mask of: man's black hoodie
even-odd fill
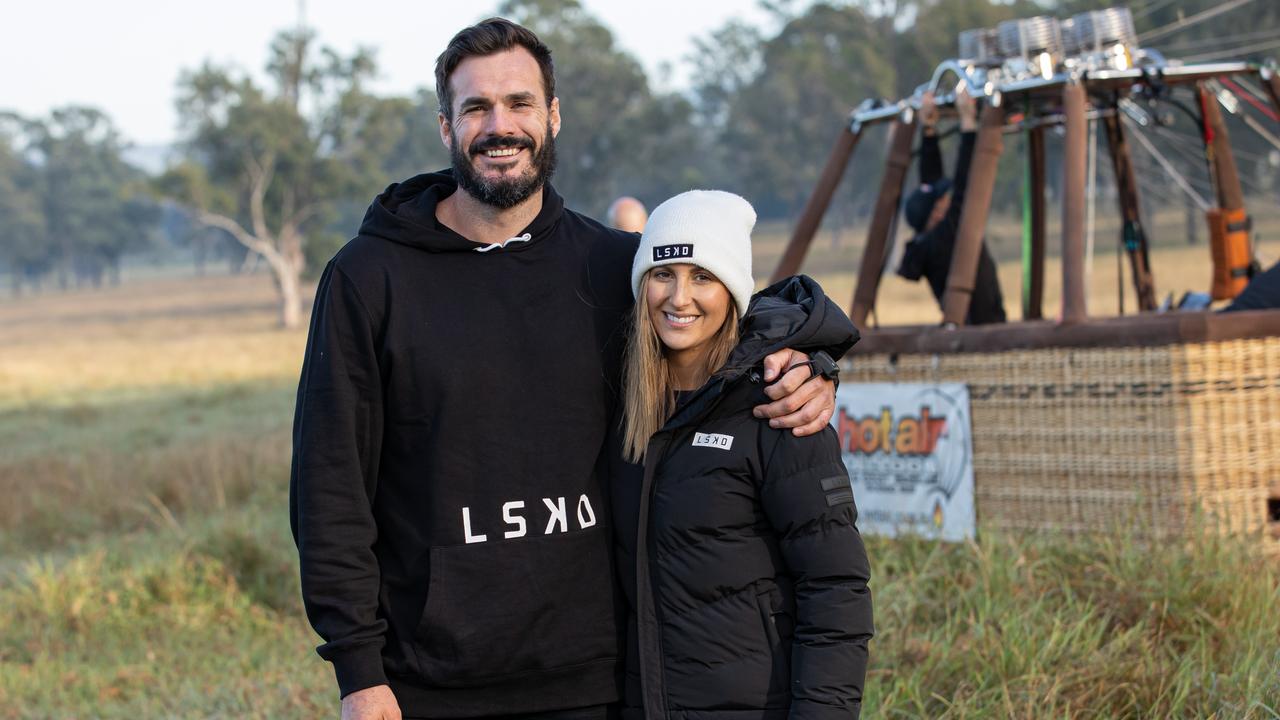
[[[291,481],[291,518],[300,553],[303,597],[310,621],[325,641],[318,652],[333,662],[342,694],[389,682],[406,716],[462,717],[544,711],[606,703],[616,699],[617,637],[607,509],[599,462],[615,399],[623,340],[622,321],[633,304],[628,276],[637,236],[611,230],[566,208],[552,188],[543,188],[543,209],[521,235],[502,246],[480,247],[436,221],[435,205],[457,188],[448,172],[419,176],[388,188],[369,208],[360,231],[327,265],[318,287],[297,401]]]

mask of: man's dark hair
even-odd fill
[[[524,48],[531,53],[537,62],[542,74],[546,101],[549,106],[555,94],[554,69],[550,49],[530,30],[503,18],[493,17],[461,30],[451,40],[445,50],[437,59],[435,70],[436,89],[441,111],[448,120],[452,121],[453,94],[449,82],[451,76],[461,62],[469,57],[486,56],[509,50],[518,46]]]

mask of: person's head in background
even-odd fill
[[[945,178],[940,178],[936,182],[919,186],[908,198],[904,207],[904,218],[917,236],[934,228],[945,216],[950,207],[951,197],[951,181]]]
[[[648,218],[647,212],[643,204],[638,200],[629,196],[623,196],[616,199],[609,207],[607,213],[607,222],[611,227],[628,232],[634,232],[638,233],[643,231]]]

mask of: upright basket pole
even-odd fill
[[[1026,186],[1028,195],[1024,200],[1024,211],[1027,215],[1024,221],[1023,282],[1022,305],[1023,319],[1030,320],[1043,318],[1044,265],[1045,251],[1045,163],[1044,126],[1036,126],[1027,133],[1028,161]]]
[[[1263,85],[1271,100],[1275,110],[1280,114],[1280,75],[1273,66],[1262,69],[1261,78]]]
[[[967,318],[974,288],[982,244],[996,178],[998,161],[1003,149],[1002,137],[1005,113],[998,96],[993,96],[983,110],[966,187],[952,259],[942,300],[944,323],[952,325],[963,325]]]
[[[874,310],[878,290],[889,241],[889,235],[893,228],[903,190],[903,186],[910,164],[912,143],[916,126],[914,112],[907,110],[903,117],[893,122],[890,129],[890,150],[865,245],[850,313],[850,317],[855,326],[863,328],[870,312]]]
[[[1062,206],[1063,210],[1062,229],[1062,322],[1068,323],[1080,322],[1088,318],[1084,283],[1085,207],[1085,195],[1087,168],[1087,131],[1086,98],[1084,87],[1077,80],[1064,85],[1063,95],[1064,130]]]
[[[850,121],[840,131],[819,180],[804,209],[778,265],[770,279],[771,283],[798,273],[812,240],[829,206],[830,202],[862,134],[861,126],[854,127]]]
[[[1239,294],[1248,283],[1253,257],[1250,235],[1252,224],[1245,209],[1243,192],[1227,128],[1218,105],[1217,96],[1202,82],[1198,88],[1205,127],[1205,137],[1212,167],[1219,210],[1209,210],[1210,243],[1214,269],[1211,297],[1216,300],[1229,299]]]
[[[1150,266],[1147,238],[1141,222],[1139,192],[1131,156],[1117,110],[1103,120],[1108,140],[1108,147],[1116,180],[1122,221],[1121,239],[1130,260],[1132,279],[1140,311],[1153,311],[1156,307],[1154,282]]]
[[[1244,208],[1243,192],[1230,143],[1230,138],[1216,98],[1210,89],[1202,85],[1199,90],[1203,95],[1203,108],[1206,123],[1213,131],[1210,139],[1214,167],[1217,177],[1216,191],[1219,205],[1225,210],[1236,210]]]

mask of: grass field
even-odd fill
[[[271,283],[258,277],[151,280],[117,289],[0,301],[0,594],[0,718],[336,718],[336,695],[329,669],[312,651],[317,641],[302,616],[286,507],[290,420],[304,333],[278,331]],[[945,546],[909,541],[871,540],[877,622],[865,718],[1053,718],[1140,717],[1280,718],[1280,565],[1230,543],[1188,538],[1188,543],[1148,546],[1120,539],[1077,540],[987,535],[977,544]],[[892,305],[897,320],[936,320],[936,306],[923,288],[908,287]],[[1184,264],[1187,278],[1205,274],[1203,245],[1184,256],[1162,254],[1157,267]],[[813,273],[837,289],[848,268]],[[781,244],[777,238],[762,243],[762,254]]]

